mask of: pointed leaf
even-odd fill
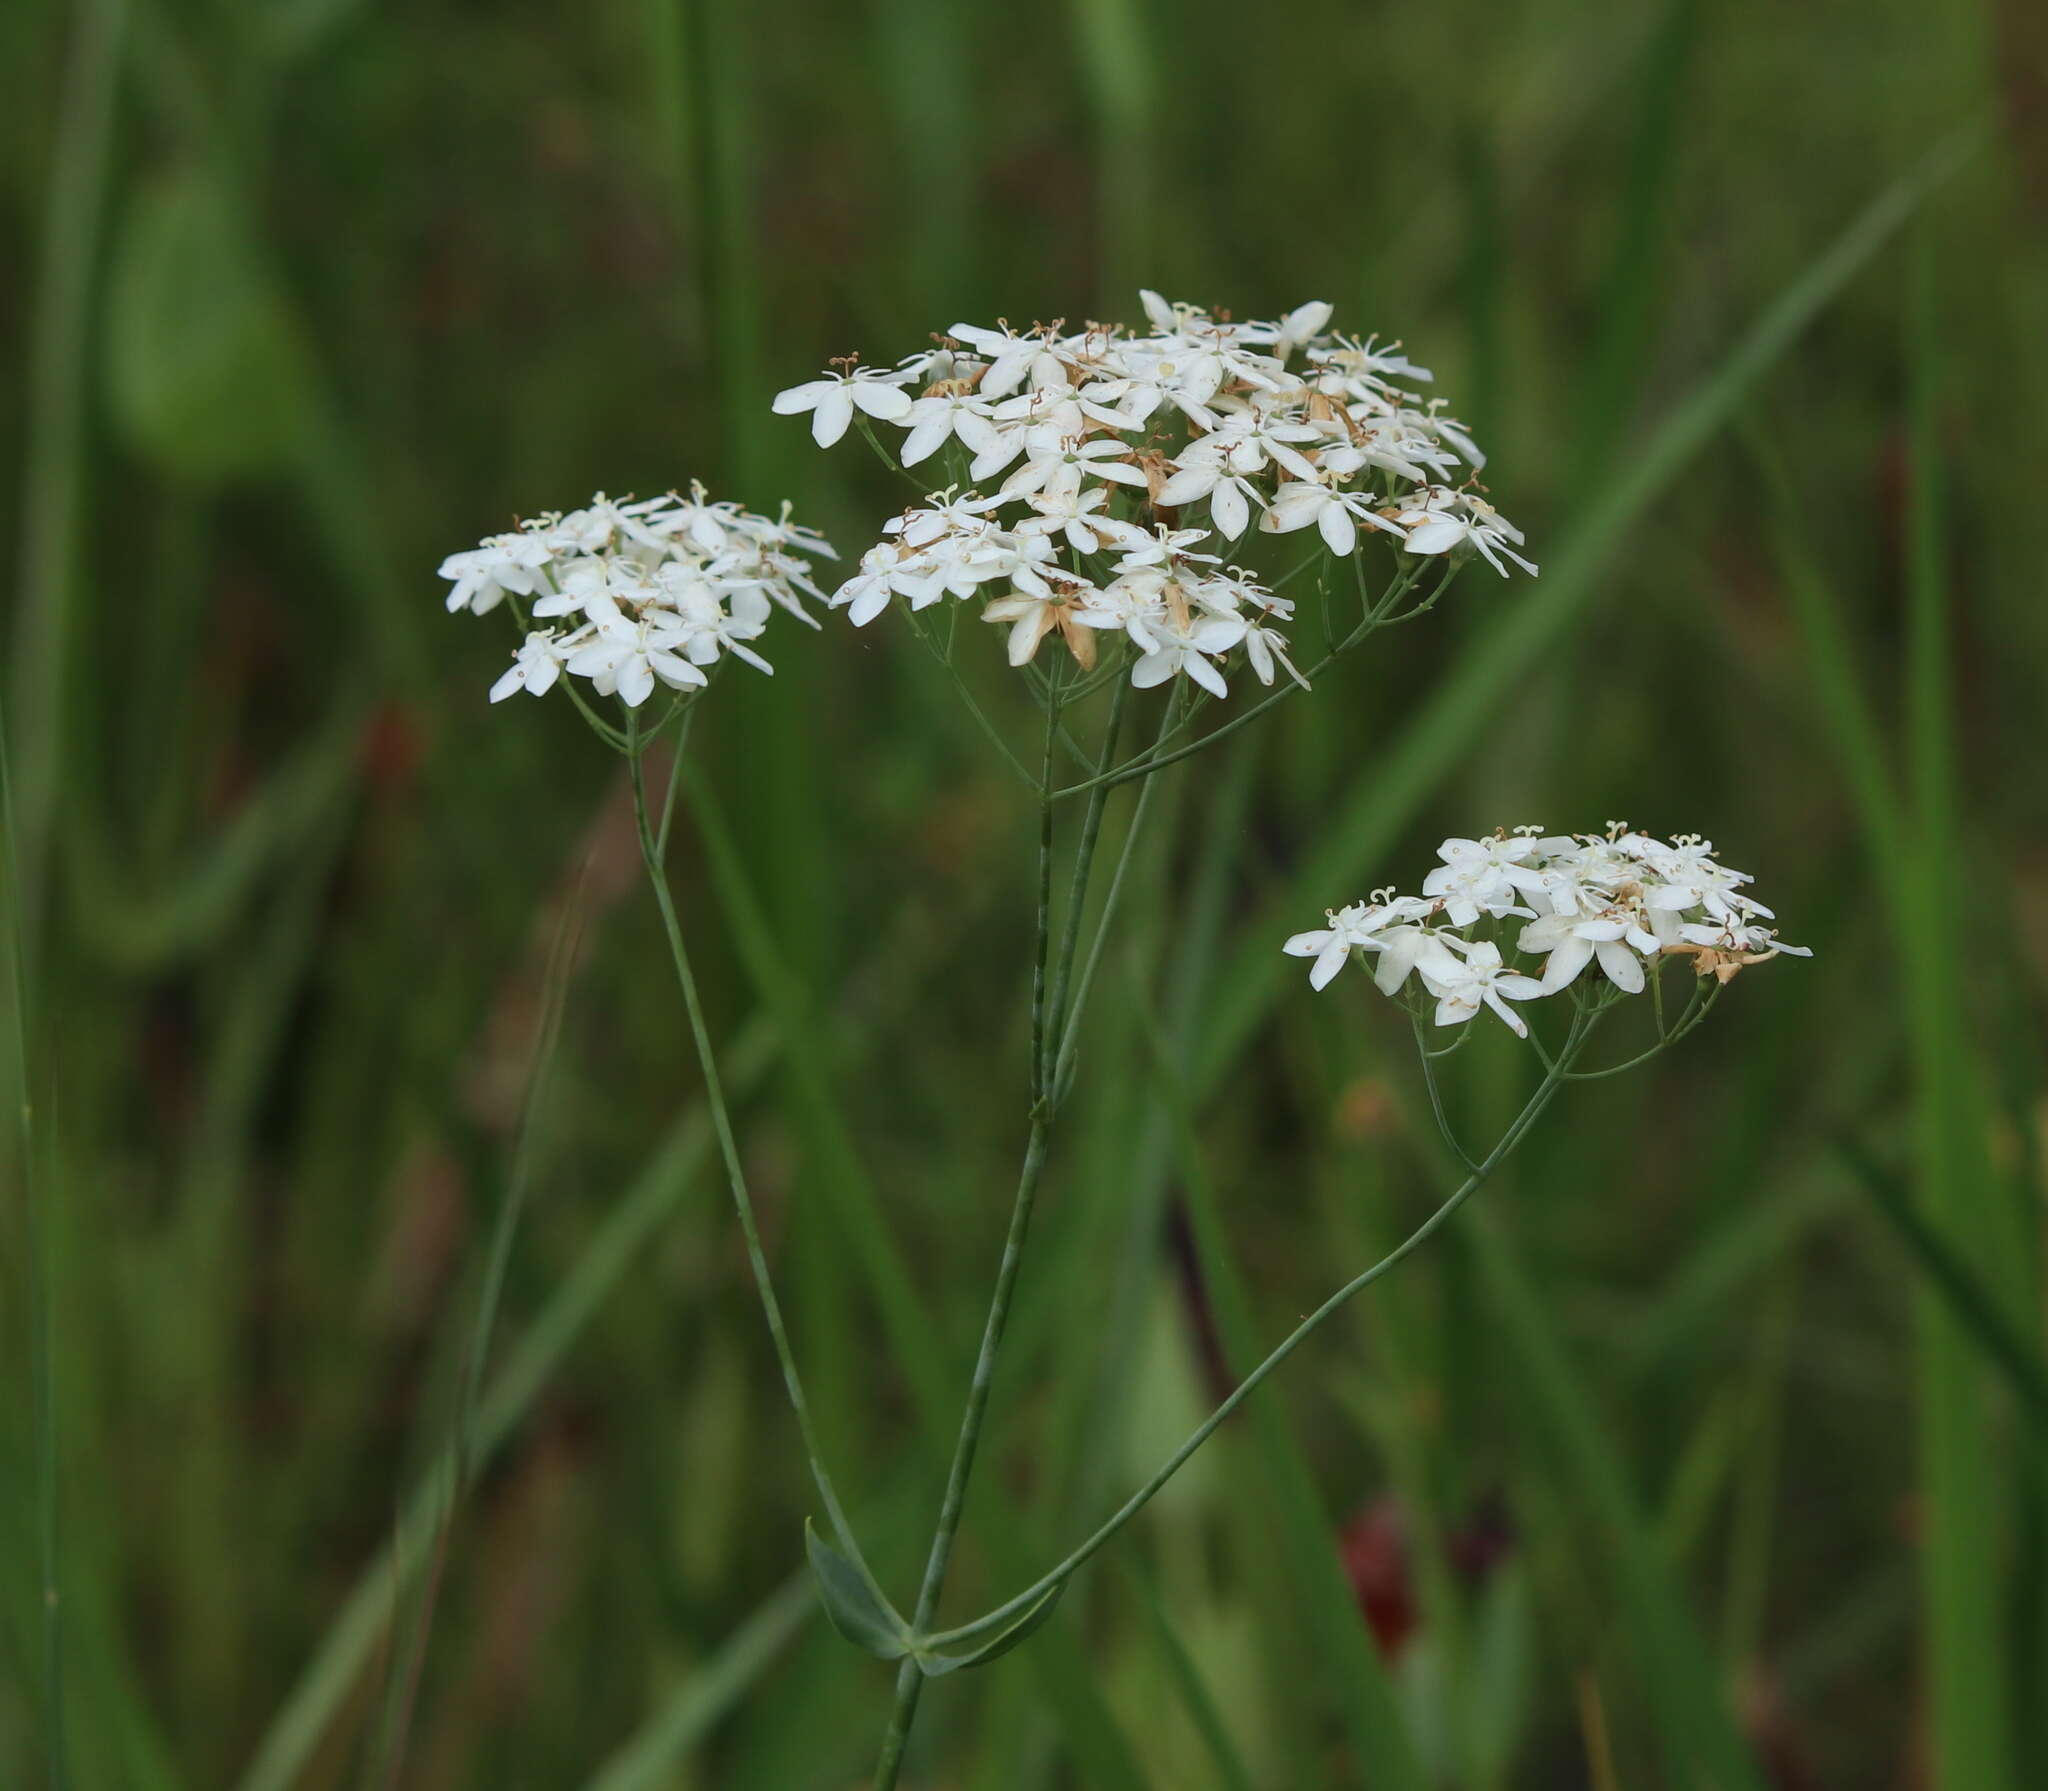
[[[826,1613],[834,1629],[847,1641],[880,1659],[898,1659],[909,1651],[908,1627],[863,1571],[822,1539],[808,1518],[806,1522],[806,1553]]]
[[[965,1654],[953,1655],[921,1650],[917,1654],[918,1664],[927,1677],[937,1677],[959,1670],[984,1665],[1004,1655],[1032,1634],[1049,1618],[1059,1601],[1067,1582],[1062,1580],[1050,1588],[1011,1623],[989,1641]]]

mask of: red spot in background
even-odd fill
[[[1361,1507],[1338,1532],[1339,1555],[1359,1606],[1384,1658],[1394,1662],[1421,1623],[1406,1523],[1397,1499],[1384,1494]],[[1514,1533],[1498,1497],[1488,1495],[1465,1521],[1445,1535],[1445,1547],[1452,1568],[1467,1586],[1477,1588],[1514,1551]]]

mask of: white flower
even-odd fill
[[[451,614],[466,609],[481,616],[495,607],[507,593],[527,596],[543,588],[542,575],[553,555],[546,542],[522,531],[491,536],[476,548],[446,556],[439,568],[439,576],[455,581],[445,600]]]
[[[1241,331],[1241,339],[1248,342],[1271,343],[1282,360],[1318,336],[1330,321],[1334,308],[1326,301],[1308,301],[1274,324],[1252,324]]]
[[[1131,682],[1135,688],[1151,688],[1182,673],[1218,698],[1228,697],[1227,683],[1209,656],[1225,653],[1242,639],[1246,628],[1240,619],[1210,616],[1179,619],[1169,614],[1151,624],[1156,644],[1133,665]]]
[[[1423,894],[1445,899],[1447,915],[1456,926],[1469,926],[1482,915],[1530,914],[1515,905],[1515,894],[1542,892],[1543,876],[1530,864],[1538,842],[1526,836],[1495,836],[1483,840],[1455,838],[1444,841],[1437,856],[1444,862],[1424,879]]]
[[[1145,473],[1128,459],[1129,448],[1118,439],[1083,440],[1056,436],[1048,429],[1032,429],[1024,439],[1025,463],[1006,479],[1001,489],[1005,498],[1023,497],[1041,491],[1053,496],[1080,491],[1085,479],[1107,480],[1142,488],[1147,484]]]
[[[1488,503],[1472,492],[1451,492],[1435,486],[1422,494],[1422,501],[1398,512],[1394,520],[1407,530],[1406,551],[1421,555],[1443,554],[1468,541],[1503,578],[1509,574],[1503,556],[1534,575],[1539,568],[1508,544],[1522,545],[1525,536]]]
[[[1633,931],[1626,919],[1617,916],[1553,914],[1537,918],[1521,930],[1517,948],[1524,953],[1549,955],[1541,983],[1546,994],[1567,987],[1588,963],[1596,959],[1609,981],[1627,993],[1638,993],[1646,985],[1641,957],[1625,942]]]
[[[1211,517],[1220,533],[1233,541],[1242,535],[1248,525],[1252,505],[1265,506],[1265,498],[1247,477],[1234,472],[1220,453],[1193,460],[1192,449],[1181,467],[1166,481],[1155,500],[1162,507],[1177,507],[1208,497]]]
[[[860,412],[894,423],[903,431],[897,463],[914,474],[957,440],[970,456],[966,479],[993,497],[941,495],[889,529],[888,553],[869,553],[829,601],[861,625],[902,597],[911,610],[964,599],[1011,630],[1011,653],[1031,655],[1055,625],[1075,652],[1087,651],[1075,629],[1121,630],[1135,649],[1150,684],[1185,675],[1211,690],[1225,687],[1225,666],[1243,662],[1269,688],[1285,675],[1305,687],[1290,641],[1292,611],[1240,574],[1224,579],[1202,529],[1168,526],[1201,520],[1221,543],[1314,529],[1329,552],[1351,556],[1364,529],[1402,540],[1412,511],[1425,553],[1467,546],[1505,571],[1520,535],[1456,478],[1483,460],[1460,426],[1407,386],[1430,376],[1391,346],[1331,333],[1331,306],[1313,299],[1271,320],[1241,321],[1144,291],[1139,324],[958,324],[885,371],[839,362],[832,373],[778,395],[777,411],[810,411],[819,441],[837,441]],[[678,533],[709,554],[714,533],[739,528],[695,494],[655,510],[613,505],[602,538],[587,524],[565,536],[558,551],[617,560],[631,552],[650,576]],[[774,545],[756,538],[757,551],[729,568],[733,579],[758,578],[776,603],[812,589],[801,567],[767,562]],[[1055,598],[1042,576],[1063,560],[1080,590]]]
[[[1033,385],[1049,387],[1066,384],[1065,371],[1045,332],[1036,330],[1017,335],[1004,325],[991,329],[957,322],[946,332],[988,357],[988,366],[979,383],[979,390],[988,399],[1000,398],[1016,390],[1029,374]]]
[[[590,678],[600,694],[617,694],[628,706],[638,707],[651,695],[657,681],[679,690],[702,686],[707,682],[703,671],[677,653],[685,635],[676,619],[658,614],[628,617],[607,599],[589,605],[593,631],[590,639],[567,658],[566,669],[574,675]]]
[[[1392,996],[1416,973],[1436,1000],[1438,1024],[1459,1024],[1487,1005],[1518,1033],[1526,1032],[1522,1018],[1505,1004],[1562,992],[1592,963],[1616,992],[1633,995],[1649,986],[1644,960],[1689,955],[1698,974],[1727,982],[1741,969],[1782,955],[1811,956],[1750,917],[1764,910],[1732,887],[1751,879],[1712,861],[1710,844],[1690,834],[1671,844],[1613,823],[1604,835],[1545,835],[1540,828],[1444,841],[1420,898],[1375,890],[1371,900],[1330,913],[1327,927],[1288,938],[1284,951],[1313,958],[1312,985],[1324,988],[1355,950],[1376,954],[1375,982]],[[1517,953],[1542,960],[1540,979],[1505,961],[1497,943],[1466,930],[1506,914],[1527,919],[1516,939]],[[1658,865],[1691,881],[1645,883]],[[1527,893],[1553,906],[1540,914],[1516,902]],[[1663,908],[1649,905],[1659,889],[1673,891]]]
[[[830,447],[845,434],[856,408],[882,421],[899,421],[908,414],[913,401],[900,384],[905,375],[857,367],[847,374],[831,375],[784,390],[775,396],[772,407],[776,414],[785,415],[812,412],[812,434],[819,447]]]
[[[567,673],[589,679],[597,692],[639,706],[659,683],[681,691],[706,684],[702,669],[729,653],[767,672],[768,664],[748,644],[760,636],[777,605],[815,627],[798,594],[820,595],[802,555],[834,556],[824,538],[792,521],[787,503],[776,517],[759,516],[729,501],[714,502],[698,483],[686,499],[673,491],[645,501],[614,501],[600,493],[581,509],[531,518],[515,535],[495,537],[470,554],[449,556],[443,571],[459,580],[469,606],[488,610],[499,598],[484,592],[483,581],[531,598],[530,613],[539,622],[567,618],[564,629],[531,631],[490,693],[494,703],[521,689],[542,694]]]
[[[1011,624],[1006,648],[1010,665],[1019,667],[1032,660],[1047,634],[1057,629],[1082,670],[1092,669],[1097,659],[1093,629],[1079,619],[1079,607],[1097,594],[1092,586],[1063,575],[1049,573],[1020,580],[1018,590],[985,606],[984,621]]]
[[[1507,969],[1497,946],[1488,940],[1471,944],[1461,959],[1447,952],[1443,960],[1425,961],[1418,966],[1425,983],[1438,999],[1434,1019],[1438,1026],[1462,1023],[1476,1015],[1482,1005],[1491,1008],[1518,1036],[1527,1037],[1527,1023],[1506,1003],[1533,999],[1547,992],[1543,984],[1528,976]]]
[[[769,675],[774,668],[746,644],[763,634],[772,609],[766,593],[750,585],[722,586],[684,567],[665,567],[659,583],[665,611],[660,620],[672,629],[675,644],[690,663],[700,667],[714,663],[722,652],[729,652]]]
[[[1292,681],[1302,690],[1312,689],[1310,682],[1288,657],[1286,637],[1277,629],[1264,623],[1247,624],[1244,641],[1248,663],[1261,684],[1270,687],[1275,681],[1276,667],[1285,670]]]
[[[1388,900],[1352,904],[1328,914],[1328,927],[1293,935],[1281,947],[1286,954],[1313,958],[1309,983],[1320,992],[1345,965],[1354,949],[1386,951],[1388,929],[1430,941],[1433,937],[1411,923],[1431,912],[1433,904],[1410,897],[1394,897]],[[1427,946],[1404,954],[1403,980]]]
[[[1034,514],[1018,524],[1018,533],[1060,533],[1076,553],[1086,554],[1100,552],[1107,537],[1103,527],[1112,498],[1110,487],[1100,485],[1071,491],[1039,491],[1027,499]]]
[[[1285,483],[1260,523],[1263,530],[1284,534],[1315,525],[1331,551],[1343,557],[1355,550],[1358,524],[1398,535],[1401,529],[1377,513],[1377,496],[1369,490],[1344,490],[1335,482],[1336,474],[1312,480]]]
[[[522,689],[536,695],[543,694],[557,682],[563,667],[556,635],[543,631],[528,632],[514,656],[514,664],[491,687],[488,698],[494,705]]]
[[[897,459],[906,468],[921,462],[956,437],[972,454],[983,455],[998,446],[1002,436],[991,419],[992,404],[970,391],[928,393],[912,402],[899,420],[907,430]]]

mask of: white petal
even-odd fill
[[[1547,992],[1558,992],[1574,980],[1592,957],[1593,947],[1591,942],[1575,935],[1566,938],[1551,952],[1542,983]]]
[[[1164,683],[1173,676],[1177,667],[1177,655],[1169,650],[1160,649],[1146,653],[1133,666],[1131,685],[1136,688],[1150,688]]]
[[[923,419],[908,432],[903,441],[899,455],[900,464],[906,467],[917,464],[929,456],[945,443],[951,433],[950,417],[942,410]]]
[[[839,381],[827,379],[805,383],[779,392],[771,403],[774,414],[787,415],[813,409],[824,395],[838,386]]]
[[[1409,532],[1406,538],[1407,551],[1422,555],[1431,555],[1443,553],[1458,545],[1466,536],[1466,528],[1460,521],[1448,518],[1437,518],[1420,525]]]
[[[639,707],[653,691],[654,678],[646,660],[636,654],[619,667],[617,677],[618,694],[631,707]]]
[[[1291,532],[1307,526],[1314,522],[1327,500],[1327,493],[1320,485],[1309,483],[1291,483],[1281,487],[1275,500],[1262,519],[1262,527],[1273,532]]]
[[[818,447],[830,447],[842,437],[850,423],[853,412],[853,401],[844,383],[835,385],[833,390],[820,396],[813,412],[812,432]]]
[[[1239,538],[1246,529],[1249,519],[1249,506],[1241,488],[1233,479],[1217,485],[1211,501],[1211,518],[1223,535],[1232,540]]]
[[[1311,969],[1310,980],[1313,989],[1320,991],[1330,983],[1348,961],[1351,949],[1348,940],[1334,932],[1328,935],[1328,942],[1317,956]]]
[[[1595,948],[1601,967],[1613,984],[1627,993],[1640,993],[1645,985],[1645,975],[1641,960],[1624,944],[1613,941],[1600,941]]]
[[[1339,503],[1331,502],[1324,506],[1318,519],[1320,533],[1332,552],[1341,556],[1349,556],[1356,548],[1356,526],[1348,510]]]
[[[853,402],[869,415],[881,420],[892,421],[900,420],[910,408],[913,401],[903,387],[858,379],[849,383],[847,390]]]
[[[1220,473],[1214,465],[1197,464],[1177,470],[1162,486],[1157,499],[1158,505],[1176,507],[1196,500],[1216,486]]]
[[[1211,661],[1198,652],[1188,652],[1183,659],[1183,669],[1199,685],[1218,698],[1227,698],[1228,692],[1227,683]]]

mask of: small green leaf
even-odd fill
[[[1032,1634],[1049,1618],[1059,1601],[1067,1582],[1062,1580],[1051,1587],[1009,1625],[980,1647],[959,1656],[923,1650],[917,1651],[918,1664],[927,1677],[936,1677],[959,1670],[984,1665],[1004,1655]]]
[[[807,1518],[805,1527],[807,1556],[825,1611],[834,1629],[847,1641],[882,1660],[898,1659],[910,1651],[909,1628],[865,1572],[824,1541]]]
[[[203,489],[262,477],[273,470],[293,439],[300,401],[282,313],[218,184],[201,172],[185,171],[142,187],[128,209],[110,271],[106,331],[106,389],[114,423],[125,444],[166,476]]]

